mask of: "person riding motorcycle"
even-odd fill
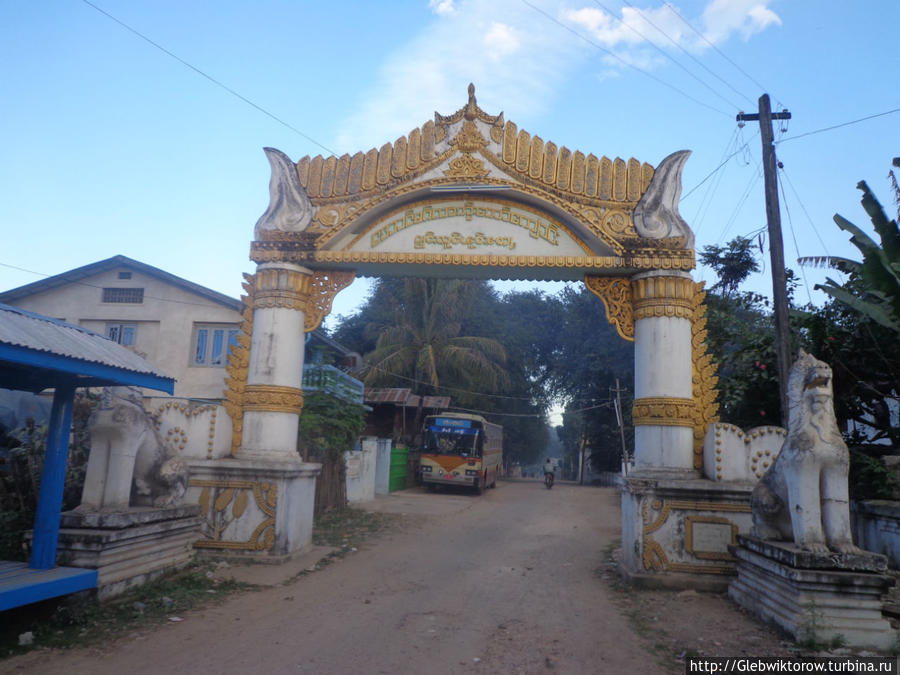
[[[548,478],[552,482],[555,478],[555,466],[549,457],[547,458],[543,467],[545,482]]]

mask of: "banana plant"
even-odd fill
[[[838,227],[851,234],[850,240],[862,254],[862,262],[844,258],[830,257],[800,258],[800,264],[819,266],[825,265],[850,275],[850,281],[840,284],[828,277],[825,284],[817,284],[815,288],[822,291],[861,314],[900,334],[900,231],[896,220],[889,220],[884,210],[865,182],[861,180],[856,187],[864,193],[861,202],[881,240],[880,245],[854,224],[837,214],[833,218]]]

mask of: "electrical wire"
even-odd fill
[[[732,158],[743,151],[743,146],[729,155],[714,169],[708,174],[697,184],[681,197],[679,202],[684,201],[688,197],[708,180],[728,162]]]
[[[784,204],[790,230],[795,249],[795,253],[798,259],[800,258],[799,247],[793,223],[788,202],[785,198]],[[800,266],[802,276],[810,305],[813,304],[808,278],[804,267]],[[776,175],[782,195],[786,194],[783,185],[780,170]]]
[[[137,30],[88,0],[82,0],[82,2],[108,18],[156,48],[206,79],[262,113],[310,142],[323,149],[332,155],[336,155],[337,153],[308,135],[218,80],[180,57]]]
[[[753,190],[756,184],[761,179],[760,170],[759,172],[761,162],[758,162],[754,174],[748,184],[742,196],[737,203],[733,212],[718,239],[717,243],[722,243],[727,234]]]
[[[753,104],[753,100],[745,94],[738,90],[728,82],[713,71],[683,47],[677,40],[673,38],[661,28],[652,22],[648,16],[641,10],[626,0],[623,1],[625,5],[635,10],[644,20],[665,37],[678,49],[703,69],[730,89],[736,94]]]
[[[876,118],[900,112],[900,107],[890,110],[842,123],[819,129],[808,132],[795,136],[787,137],[775,142],[775,144],[779,144],[795,140],[809,136],[826,132],[859,123]]]
[[[663,5],[668,9],[714,50],[740,72],[758,87],[763,93],[768,89],[760,83],[723,52],[713,43],[708,39],[680,14],[670,3],[667,2]]]
[[[791,180],[789,175],[783,167],[779,170],[779,174],[784,176],[794,195],[806,217],[812,229],[822,246],[826,256],[830,256],[828,249],[817,228],[809,214],[805,206]]]
[[[635,65],[628,62],[613,52],[598,44],[567,25],[561,22],[547,12],[531,3],[529,0],[521,0],[522,3],[528,6],[562,28],[601,51],[607,54],[625,66],[634,70],[650,78],[660,84],[678,93],[688,99],[701,106],[711,110],[730,117],[730,114],[706,103],[690,95],[666,81]]]
[[[480,414],[487,416],[501,416],[523,418],[544,418],[547,414],[523,413],[505,413],[458,407],[454,406],[449,406],[448,410]],[[612,401],[584,408],[572,410],[568,409],[564,410],[563,413],[578,413],[603,408],[610,408],[612,405]]]
[[[382,368],[369,364],[365,364],[365,369],[378,372],[382,374],[412,383],[435,388],[439,390],[452,391],[491,398],[518,401],[530,401],[533,405],[536,397],[519,397],[496,394],[489,394],[481,392],[443,385],[437,385],[410,377],[397,374]]]
[[[593,0],[595,4],[600,7],[624,26],[633,32],[645,41],[658,52],[664,56],[720,99],[737,110],[740,110],[740,106],[727,99],[714,89],[707,83],[692,72],[668,53],[662,49],[636,28],[625,22],[624,19],[619,17],[597,0]],[[659,32],[677,47],[682,48],[676,42],[663,31],[652,23],[642,12],[626,2],[625,4],[635,10],[649,24]]]

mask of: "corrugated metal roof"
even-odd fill
[[[0,303],[0,345],[22,348],[51,356],[64,357],[119,370],[172,380],[171,378],[137,354],[97,333],[71,324],[6,305]]]
[[[399,405],[404,405],[411,395],[411,390],[407,388],[393,388],[371,389],[366,388],[364,401],[368,403],[393,403]]]
[[[367,403],[390,403],[406,407],[418,407],[421,399],[422,408],[438,408],[442,409],[450,406],[451,397],[431,396],[427,396],[421,397],[412,393],[410,389],[404,388],[385,388],[381,389],[366,389],[364,400]]]

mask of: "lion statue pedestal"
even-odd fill
[[[61,564],[98,570],[98,594],[101,599],[112,597],[133,586],[144,583],[168,571],[182,567],[193,559],[193,544],[199,537],[199,506],[183,503],[188,480],[187,466],[175,448],[164,442],[144,408],[140,390],[129,387],[105,388],[100,404],[90,419],[91,450],[80,507],[61,515],[58,554]]]
[[[795,639],[826,644],[836,641],[848,646],[889,650],[895,643],[897,636],[881,613],[883,597],[894,581],[884,573],[888,564],[884,556],[863,551],[853,544],[850,523],[848,488],[849,452],[839,432],[833,410],[832,373],[828,365],[801,351],[791,370],[788,385],[789,405],[787,437],[779,454],[750,496],[753,521],[752,536],[737,535],[737,544],[728,549],[737,559],[737,579],[729,586],[729,595],[735,602],[794,635]]]

